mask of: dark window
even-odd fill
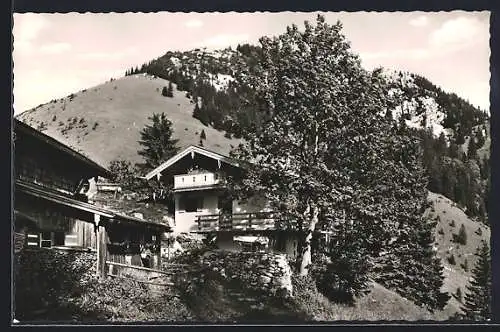
[[[180,210],[184,210],[187,212],[195,212],[199,209],[203,209],[203,197],[182,197],[180,201]]]
[[[52,233],[50,232],[42,232],[41,237],[41,247],[48,248],[50,248],[52,245]]]
[[[63,232],[55,232],[54,235],[54,240],[53,245],[56,246],[64,246],[65,244],[65,233]]]

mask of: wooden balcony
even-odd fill
[[[202,215],[197,217],[198,228],[197,232],[202,233],[219,232],[223,231],[236,232],[261,231],[288,230],[295,230],[296,228],[295,224],[290,222],[286,222],[281,219],[278,213],[272,212],[261,212],[257,213],[233,213],[232,215],[220,214]]]

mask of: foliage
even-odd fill
[[[365,295],[369,292],[371,281],[369,275],[371,268],[371,263],[366,249],[361,247],[355,248],[352,246],[360,244],[351,238],[345,238],[341,243],[332,241],[327,246],[326,253],[315,260],[313,272],[318,290],[330,300],[339,303],[354,304],[355,298]],[[351,237],[356,235],[350,234]]]
[[[492,315],[491,306],[492,295],[491,294],[492,286],[490,249],[486,241],[482,241],[482,245],[477,250],[476,255],[478,259],[472,272],[472,279],[466,287],[466,294],[464,300],[464,306],[460,309],[464,312],[463,319],[470,320],[490,320]]]
[[[318,16],[316,27],[306,22],[304,32],[300,32],[296,26],[289,27],[283,35],[272,39],[261,38],[262,56],[258,66],[242,71],[238,78],[242,85],[252,86],[256,92],[256,108],[266,115],[261,116],[262,122],[257,130],[246,134],[246,141],[233,152],[233,156],[250,162],[244,179],[233,187],[238,196],[247,197],[256,194],[266,197],[276,211],[281,211],[283,220],[292,220],[302,234],[299,250],[300,273],[306,273],[310,262],[310,242],[316,226],[332,230],[335,226],[342,227],[353,224],[353,229],[364,235],[353,239],[361,242],[357,247],[378,251],[377,244],[383,244],[392,230],[392,221],[387,218],[393,211],[384,211],[385,200],[390,194],[390,187],[385,185],[389,179],[379,171],[399,167],[399,162],[390,160],[393,147],[398,145],[398,138],[394,132],[394,123],[387,121],[383,114],[395,105],[396,100],[388,96],[389,85],[379,71],[367,72],[361,68],[359,58],[350,51],[349,44],[340,32],[342,26],[339,22],[332,26],[325,23],[323,16]],[[325,223],[319,224],[320,219]]]
[[[467,243],[467,235],[464,224],[462,224],[457,235],[455,236],[454,237],[454,241],[462,245],[466,245]]]
[[[171,82],[169,82],[168,87],[163,87],[162,92],[162,96],[169,97],[173,97],[173,86]]]
[[[480,128],[472,134],[469,143],[469,149],[474,150],[468,152],[467,157],[462,153],[460,147],[452,141],[448,147],[443,134],[437,139],[433,138],[431,131],[421,131],[419,134],[421,138],[422,146],[424,152],[423,161],[429,181],[428,188],[431,191],[442,194],[459,204],[466,211],[467,215],[479,218],[482,222],[487,222],[487,213],[486,209],[489,186],[490,181],[489,176],[489,156],[481,158],[477,155],[474,140],[484,140]],[[479,138],[474,138],[475,132]]]
[[[375,280],[388,288],[393,290],[420,306],[424,306],[431,311],[443,309],[449,299],[449,294],[441,292],[444,280],[443,267],[439,258],[433,250],[434,238],[433,234],[436,222],[420,216],[417,210],[400,220],[399,234],[393,243],[388,246],[387,251],[378,261],[377,273]],[[421,196],[421,200],[426,199]]]
[[[110,162],[109,169],[115,176],[112,181],[119,183],[122,189],[134,192],[146,197],[155,201],[168,201],[173,198],[172,186],[159,181],[153,181],[155,180],[148,181],[138,176],[142,173],[142,165],[137,165],[133,166],[129,161],[123,160],[114,160]]]
[[[152,125],[147,125],[140,131],[141,139],[139,142],[142,147],[142,150],[138,151],[139,155],[143,156],[144,160],[142,167],[148,170],[153,169],[177,153],[179,149],[176,145],[177,140],[172,138],[173,131],[172,128],[172,122],[168,120],[165,114],[161,113],[162,114],[154,114],[150,117],[148,119],[152,121]]]

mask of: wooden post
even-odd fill
[[[97,269],[96,274],[97,272],[97,277],[102,278],[106,278],[106,272],[105,268],[107,257],[107,250],[106,231],[104,227],[100,222],[100,215],[94,214],[94,220],[97,225]]]

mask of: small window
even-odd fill
[[[207,180],[207,176],[205,174],[204,179],[205,183]]]
[[[50,248],[52,245],[52,233],[50,232],[42,232],[41,236],[40,245],[41,247],[46,248]]]
[[[196,180],[196,177],[193,177],[193,184]]]
[[[31,247],[39,247],[40,245],[40,235],[38,234],[27,234],[27,245]]]
[[[187,212],[195,212],[199,209],[203,209],[203,198],[201,197],[182,197],[180,201],[180,209],[183,210]]]
[[[156,241],[156,235],[152,235],[151,238],[152,241]]]
[[[56,246],[64,246],[65,244],[65,233],[63,232],[55,232],[54,235],[54,240],[53,245]]]
[[[214,178],[215,176],[215,180],[217,180],[219,178],[219,174],[215,173]]]

